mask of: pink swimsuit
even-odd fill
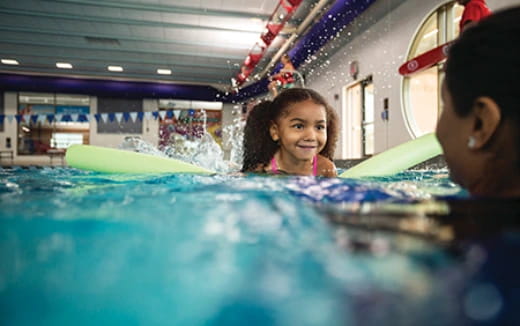
[[[279,174],[279,172],[275,157],[273,157],[271,161],[271,170],[273,174]],[[317,176],[317,156],[314,156],[313,159],[312,163],[313,165],[313,176]]]

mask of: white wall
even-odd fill
[[[15,156],[16,155],[17,141],[16,131],[17,129],[17,124],[16,120],[9,122],[6,117],[4,120],[4,127],[3,132],[0,132],[0,150],[12,150]],[[4,109],[3,114],[8,115],[13,115],[17,114],[17,92],[4,92]],[[6,138],[10,136],[11,142],[11,148],[6,148]]]
[[[348,37],[349,32],[355,33],[359,31],[359,26],[364,25],[364,30],[356,36],[348,43],[339,49],[333,49],[329,47],[327,51],[336,53],[325,59],[322,50],[321,59],[300,68],[305,74],[307,87],[312,88],[320,92],[340,114],[343,103],[342,92],[343,87],[353,83],[354,79],[349,76],[349,63],[355,60],[359,62],[359,81],[372,74],[375,91],[375,148],[376,154],[413,138],[405,126],[404,113],[402,107],[401,97],[402,77],[398,74],[397,69],[404,61],[414,36],[424,20],[432,12],[447,1],[437,0],[408,0],[393,9],[391,3],[398,0],[378,0],[360,16],[358,21],[346,28],[341,37]],[[520,4],[520,0],[487,0],[489,7],[494,10]],[[385,122],[380,118],[384,98],[389,98],[389,121]],[[386,13],[378,21],[371,23],[374,19],[371,15],[382,10]],[[342,141],[341,137],[337,148],[342,148]],[[339,100],[335,100],[334,94],[339,96]]]

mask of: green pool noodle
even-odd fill
[[[189,163],[174,159],[156,156],[129,151],[103,147],[88,145],[72,145],[67,149],[65,158],[68,165],[75,168],[92,171],[110,173],[183,173],[212,174],[214,172]]]
[[[341,178],[357,178],[373,176],[380,176],[391,175],[403,171],[438,155],[443,152],[434,133],[430,133],[394,147],[370,158],[345,171],[338,176]]]
[[[213,174],[214,172],[189,163],[174,159],[161,157],[129,151],[89,145],[72,145],[67,149],[66,156],[67,164],[72,167],[84,170],[109,173],[182,173]],[[339,177],[344,178],[358,178],[372,176],[383,176],[398,173],[435,156],[441,154],[441,148],[434,134],[431,133],[397,146],[366,160],[342,173]]]

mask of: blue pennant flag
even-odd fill
[[[151,114],[153,114],[155,120],[157,120],[159,116],[159,112],[157,111],[155,111]]]
[[[144,116],[144,112],[138,112],[137,114],[137,118],[141,121],[143,120]]]
[[[49,123],[52,123],[54,120],[54,114],[49,114],[46,116]]]
[[[114,122],[115,118],[115,113],[110,113],[108,114],[109,120],[110,122]]]
[[[3,124],[5,117],[5,115],[4,114],[0,114],[0,124]]]
[[[130,118],[130,113],[128,112],[123,112],[123,118],[126,123]]]
[[[16,120],[19,124],[20,123],[22,119],[22,115],[15,115]]]
[[[98,124],[101,118],[101,115],[99,114],[95,114],[94,116],[96,120],[96,121]]]
[[[38,120],[38,115],[31,115],[31,118],[30,119],[32,123],[36,124]]]
[[[168,119],[169,117],[169,119],[173,118],[173,112],[172,110],[168,110],[166,115]]]

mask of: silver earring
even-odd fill
[[[472,136],[471,135],[468,139],[468,145],[467,143],[468,148],[473,149],[476,145],[476,139]]]

